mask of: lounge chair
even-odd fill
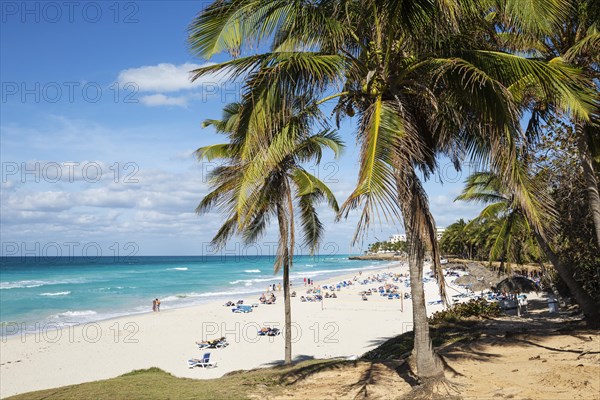
[[[281,334],[281,333],[280,329],[276,328],[272,328],[267,332],[267,336],[277,336]]]
[[[194,358],[192,358],[188,360],[188,368],[200,367],[205,368],[214,367],[218,366],[216,362],[210,362],[210,353],[205,353],[202,359]]]
[[[232,312],[237,313],[248,313],[253,311],[253,310],[252,306],[248,305],[238,305],[234,308],[232,308]]]

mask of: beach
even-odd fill
[[[150,312],[59,329],[51,329],[43,325],[33,334],[3,337],[0,347],[0,398],[24,392],[115,377],[136,369],[158,367],[176,376],[200,379],[215,378],[236,370],[273,366],[282,362],[284,353],[284,335],[273,337],[259,337],[257,331],[261,326],[283,327],[283,292],[276,291],[277,301],[275,305],[260,305],[247,314],[234,313],[220,301],[182,308]],[[338,298],[325,298],[323,302],[301,302],[300,296],[306,296],[306,288],[301,281],[295,281],[292,290],[298,294],[292,300],[293,360],[359,356],[389,338],[412,329],[412,304],[410,300],[389,300],[375,292],[364,302],[358,292],[378,287],[382,283],[355,284],[335,292]],[[188,368],[187,360],[193,357],[201,357],[206,351],[200,350],[194,342],[225,336],[230,345],[222,349],[210,349],[211,360],[217,363],[216,369]],[[407,265],[395,264],[381,269],[365,271],[360,278],[386,273],[408,275]],[[315,286],[352,280],[358,273],[347,274],[315,281]],[[436,281],[431,280],[425,283],[427,301],[439,300]],[[242,298],[245,304],[258,303],[258,295],[248,295]],[[440,303],[426,306],[430,314],[443,308]],[[402,283],[394,282],[402,292],[410,292]]]

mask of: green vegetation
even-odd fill
[[[381,219],[404,224],[409,238],[408,257],[411,279],[417,372],[422,381],[443,377],[443,366],[432,350],[425,305],[422,279],[425,250],[430,248],[436,274],[441,272],[435,224],[422,182],[440,171],[440,156],[448,157],[458,170],[466,160],[489,167],[508,199],[508,209],[519,213],[504,213],[510,219],[496,222],[496,238],[517,237],[530,231],[541,245],[551,237],[557,225],[554,207],[542,185],[537,185],[523,157],[540,136],[539,123],[553,117],[570,121],[583,133],[578,135],[591,210],[597,210],[600,223],[600,202],[594,202],[599,189],[593,173],[589,174],[589,138],[597,135],[597,60],[598,24],[595,0],[534,0],[524,3],[520,0],[412,1],[349,1],[229,0],[213,2],[193,20],[188,34],[191,50],[205,60],[225,52],[233,59],[194,70],[194,79],[224,71],[230,79],[243,79],[242,111],[236,131],[248,135],[243,142],[249,144],[243,155],[257,165],[247,174],[257,181],[270,176],[261,163],[285,154],[286,145],[297,143],[299,131],[286,129],[286,115],[302,120],[305,114],[317,116],[306,130],[327,128],[333,122],[319,112],[329,100],[337,101],[333,108],[337,124],[343,118],[356,118],[355,133],[360,148],[357,185],[341,207],[337,218],[346,218],[353,209],[361,211],[353,242],[360,238],[374,221]],[[503,260],[509,253],[529,255],[529,250],[518,250],[518,240],[505,240],[491,247]],[[251,212],[230,213],[229,226],[248,227],[249,218],[262,211],[260,207]],[[570,288],[574,288],[572,272],[557,262],[556,268]],[[280,231],[293,237],[294,228],[288,217]],[[272,205],[262,202],[261,207],[284,207],[276,195]],[[287,238],[278,255],[285,258],[289,254]],[[525,133],[521,128],[524,117],[532,115]],[[243,198],[252,187],[242,184],[240,192]],[[292,216],[294,207],[289,199],[286,214]],[[443,280],[439,280],[441,298],[445,298]],[[297,111],[290,113],[290,105],[299,103]],[[528,229],[518,231],[519,224]]]
[[[235,234],[240,234],[246,242],[251,243],[264,234],[270,220],[278,220],[279,243],[274,265],[274,274],[283,269],[283,276],[285,319],[285,361],[288,365],[292,361],[291,334],[290,269],[292,265],[295,245],[295,214],[299,217],[305,244],[312,254],[322,240],[323,227],[316,210],[316,203],[325,199],[335,212],[339,210],[337,202],[332,192],[323,182],[303,168],[301,164],[321,160],[323,150],[330,149],[338,156],[343,146],[336,133],[327,129],[311,134],[311,129],[319,113],[315,107],[307,108],[307,99],[280,97],[272,106],[278,109],[279,113],[268,120],[255,118],[250,120],[244,120],[249,104],[237,103],[226,105],[222,121],[206,120],[203,126],[214,126],[218,132],[228,137],[229,142],[204,147],[195,151],[199,160],[221,160],[223,164],[211,172],[208,178],[212,191],[203,198],[196,210],[199,214],[216,208],[224,217],[225,221],[212,240],[214,246],[221,247]]]
[[[500,316],[502,312],[498,304],[489,302],[484,299],[472,299],[468,302],[455,304],[445,310],[439,311],[433,314],[430,318],[430,323],[437,325],[449,322],[457,322],[467,318],[482,318],[487,319]]]
[[[401,241],[395,242],[384,241],[382,242],[376,242],[369,245],[368,250],[369,252],[376,253],[381,250],[386,251],[391,251],[405,253],[408,247],[406,242]]]
[[[271,394],[275,394],[280,388],[283,376],[288,373],[314,363],[326,363],[327,361],[311,361],[296,364],[291,367],[277,367],[266,369],[261,369],[240,373],[233,372],[221,378],[201,380],[182,378],[178,378],[158,368],[153,368],[133,371],[115,378],[54,389],[32,392],[11,397],[12,400],[56,399],[64,400],[73,399],[89,399],[102,400],[125,399],[232,399],[251,399],[250,394],[255,393],[268,387]]]
[[[548,118],[548,124],[540,128],[543,134],[527,153],[522,155],[519,172],[530,187],[529,192],[536,193],[547,204],[551,204],[552,208],[546,215],[552,226],[553,234],[545,237],[532,228],[521,207],[512,194],[501,182],[497,174],[489,172],[476,173],[467,179],[465,188],[456,200],[476,202],[487,204],[478,217],[467,224],[462,219],[448,227],[440,242],[441,250],[471,259],[500,261],[500,269],[505,262],[518,263],[539,263],[545,272],[544,262],[550,261],[558,274],[552,278],[563,293],[573,295],[584,313],[592,319],[598,315],[600,250],[595,242],[592,210],[585,192],[585,180],[580,156],[576,145],[577,137],[573,126],[555,118]],[[540,190],[543,184],[549,184],[545,190]]]

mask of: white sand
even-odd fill
[[[283,326],[283,292],[277,292],[277,305],[261,305],[249,314],[235,314],[221,302],[126,317],[60,330],[51,330],[35,335],[9,337],[0,343],[0,397],[31,391],[115,377],[135,369],[158,367],[176,376],[202,379],[219,377],[230,371],[269,366],[282,361],[284,354],[284,337],[258,337],[256,331],[261,326]],[[294,286],[298,296],[292,299],[292,319],[294,323],[293,355],[295,359],[359,356],[391,337],[412,329],[412,301],[403,300],[404,311],[400,312],[401,300],[389,300],[377,294],[370,296],[368,301],[361,301],[358,292],[383,285],[379,282],[366,285],[354,285],[336,292],[338,299],[324,299],[323,308],[321,303],[300,302],[300,296],[305,294],[304,286]],[[209,350],[218,367],[212,369],[188,368],[187,359],[200,356],[205,352],[198,349],[194,341],[225,336],[231,344],[226,348]],[[365,272],[361,278],[383,272],[408,273],[408,268],[403,266]],[[426,282],[426,294],[428,301],[439,299],[436,282]],[[345,276],[315,282],[320,285],[351,279],[355,275]],[[429,313],[441,310],[441,305],[428,306]],[[257,303],[257,296],[245,299],[245,304]],[[396,283],[402,291],[410,291],[401,283]]]

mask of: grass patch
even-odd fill
[[[178,378],[158,368],[135,370],[115,378],[52,389],[30,392],[10,397],[11,400],[72,399],[91,399],[104,400],[127,399],[248,399],[262,393],[266,396],[276,394],[282,390],[284,386],[288,384],[290,376],[301,375],[308,369],[320,370],[319,365],[326,366],[332,360],[309,360],[289,366],[278,366],[270,368],[231,372],[218,379],[201,379]]]

